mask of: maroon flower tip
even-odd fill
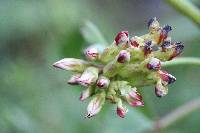
[[[128,112],[127,109],[121,107],[117,107],[117,110],[116,111],[118,116],[121,116],[119,117],[124,118],[127,112]]]
[[[175,44],[175,48],[173,53],[171,57],[168,59],[171,60],[181,54],[184,48],[184,45],[180,42],[176,42]]]
[[[130,53],[125,50],[124,50],[120,51],[120,52],[117,59],[118,62],[121,63],[129,62],[130,60]]]
[[[130,41],[130,45],[133,47],[138,47],[139,45],[135,39],[131,39]]]
[[[142,101],[142,97],[137,91],[131,90],[133,91],[129,92],[129,96],[135,99],[140,101],[141,99]]]
[[[160,60],[156,58],[152,58],[148,64],[147,63],[147,68],[150,70],[159,70],[161,68],[161,64]]]
[[[120,32],[119,32],[115,38],[115,42],[117,46],[120,42],[128,42],[129,36],[129,35],[128,31],[122,31]]]

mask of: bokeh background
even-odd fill
[[[183,16],[171,7],[165,1],[155,0],[1,0],[0,3],[0,133],[138,133],[149,132],[154,125],[155,121],[185,103],[200,96],[200,68],[196,66],[186,65],[167,68],[171,73],[177,77],[176,84],[170,85],[169,94],[161,99],[157,98],[154,94],[153,86],[140,89],[141,93],[144,95],[145,107],[133,108],[129,108],[129,112],[124,119],[119,118],[115,113],[115,105],[106,104],[102,111],[95,117],[91,119],[85,119],[84,116],[89,99],[85,102],[80,102],[79,97],[80,93],[83,88],[79,87],[69,86],[67,83],[70,73],[65,71],[57,70],[52,67],[52,63],[66,57],[72,57],[83,58],[81,50],[89,45],[84,39],[80,31],[81,27],[84,27],[86,21],[91,21],[98,27],[108,42],[112,43],[115,36],[120,30],[127,30],[133,35],[141,35],[147,32],[146,22],[153,17],[157,17],[161,24],[167,24],[172,25],[173,29],[171,36],[176,40],[184,42],[185,46],[184,52],[181,56],[189,56],[200,57],[200,29],[191,21],[187,18]],[[167,128],[159,131],[165,133],[200,133],[200,110],[196,110]],[[199,0],[192,0],[197,7],[200,7]]]

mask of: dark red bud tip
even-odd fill
[[[125,50],[121,50],[123,51],[120,51],[119,56],[118,54],[117,62],[121,63],[125,63],[130,61],[130,53]]]
[[[134,47],[138,47],[139,45],[136,40],[132,39],[134,40],[130,40],[130,45]]]
[[[124,118],[127,112],[127,109],[123,108],[117,107],[117,110],[116,111],[118,116],[122,118]]]
[[[115,41],[116,45],[117,45],[122,42],[128,42],[129,38],[129,34],[128,31],[122,31],[120,32],[119,32],[115,38]]]
[[[159,70],[161,68],[161,64],[160,60],[156,58],[152,58],[148,64],[147,63],[147,68],[150,70]]]

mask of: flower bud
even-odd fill
[[[165,84],[170,84],[175,82],[176,80],[176,78],[172,75],[166,72],[167,71],[160,71],[162,70],[159,71],[160,77],[164,83]]]
[[[168,37],[162,42],[161,46],[162,50],[162,52],[166,52],[166,49],[169,48],[170,48],[171,44],[171,39],[172,38]]]
[[[91,60],[95,60],[98,59],[99,53],[97,48],[92,48],[90,47],[85,50],[85,54],[87,58],[87,59]]]
[[[100,112],[101,109],[105,101],[105,92],[103,92],[101,93],[96,95],[90,102],[87,108],[87,113],[85,117],[89,118],[95,115]]]
[[[151,58],[149,63],[147,64],[147,68],[150,70],[159,70],[161,67],[161,63],[159,59],[155,58]]]
[[[125,63],[130,61],[130,53],[125,50],[121,50],[117,58],[117,61],[120,63]]]
[[[89,97],[94,93],[94,89],[96,89],[92,86],[90,86],[85,90],[83,90],[81,94],[79,99],[82,101],[83,101]]]
[[[144,106],[144,102],[142,101],[136,100],[131,101],[127,102],[133,107],[140,106]]]
[[[124,118],[126,114],[128,111],[128,109],[127,108],[122,106],[122,102],[121,99],[119,99],[116,112],[119,117]]]
[[[89,63],[85,61],[79,59],[71,58],[65,58],[59,61],[54,63],[53,66],[57,68],[59,68],[64,70],[68,70],[76,72],[83,72],[85,68],[89,66]]]
[[[130,93],[129,91],[129,96],[137,100],[142,100],[142,96],[136,91],[136,87],[133,88],[132,87]]]
[[[129,42],[131,47],[134,48],[139,46],[138,40],[141,40],[141,38],[137,37],[136,35],[134,38],[133,36],[130,40],[130,42]]]
[[[129,35],[128,31],[123,31],[119,32],[115,38],[115,43],[117,46],[121,43],[127,43],[129,40]]]
[[[158,80],[155,88],[155,93],[157,97],[162,97],[166,95],[167,95],[168,91],[168,90],[167,86],[164,86],[161,81],[160,79],[159,82]]]
[[[156,32],[158,28],[159,29],[160,28],[159,23],[156,18],[157,17],[153,18],[152,18],[148,21],[147,25],[151,33]]]
[[[94,67],[88,67],[83,73],[79,79],[76,80],[80,83],[78,84],[80,84],[84,86],[86,86],[94,84],[98,78],[98,72],[99,72],[98,68]]]
[[[68,80],[68,84],[73,85],[77,85],[78,83],[78,78],[80,78],[81,74],[74,74],[76,75],[72,75],[70,79]]]
[[[181,54],[184,48],[184,45],[180,42],[176,42],[175,44],[175,48],[173,53],[169,59],[170,60],[171,60],[177,56]]]
[[[171,26],[167,25],[166,25],[162,28],[159,39],[158,44],[163,41],[163,40],[167,38],[168,34],[168,31],[169,33],[172,29]]]
[[[97,82],[97,86],[100,88],[108,88],[110,81],[107,77],[103,76],[100,76]]]
[[[152,49],[151,44],[152,46],[152,41],[147,41],[146,43],[145,41],[144,50],[144,55],[146,56],[151,53]]]

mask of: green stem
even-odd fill
[[[166,0],[168,3],[178,11],[189,18],[200,27],[200,10],[193,4],[191,2],[187,0]]]
[[[174,123],[180,119],[186,116],[196,110],[200,108],[200,97],[198,98],[197,98],[193,100],[188,102],[172,111],[172,112],[163,117],[157,121],[156,122],[154,127],[154,131],[160,131],[158,130],[166,128]]]
[[[191,65],[200,66],[200,58],[194,57],[179,57],[181,58],[177,58],[171,61],[163,62],[162,65],[163,67],[167,67],[179,65]]]

